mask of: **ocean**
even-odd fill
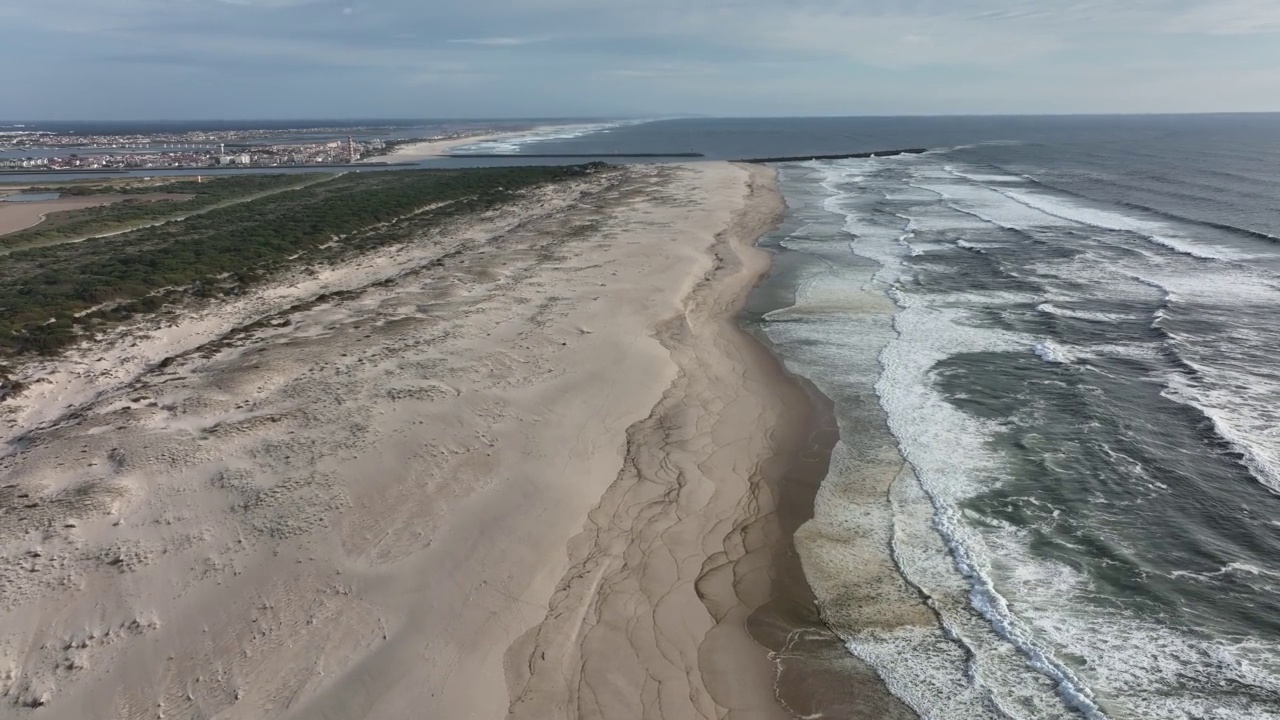
[[[834,401],[842,436],[810,522],[796,540],[825,619],[896,694],[924,718],[1280,718],[1280,261],[1280,117],[1057,119],[1054,127],[935,149],[922,156],[783,164],[778,167],[790,210],[786,224],[764,242],[781,253],[770,292],[789,289],[794,302],[758,315],[753,324],[792,368]]]

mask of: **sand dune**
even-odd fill
[[[768,264],[750,245],[782,209],[767,170],[711,163],[621,170],[532,197],[521,207],[261,291],[241,301],[190,313],[179,324],[122,334],[69,359],[33,367],[32,392],[4,406],[8,441],[0,466],[0,690],[9,708],[35,707],[39,717],[397,718],[786,717],[774,699],[772,662],[745,632],[746,615],[768,597],[771,555],[749,531],[774,502],[761,467],[787,436],[774,421],[807,412],[802,395],[765,351],[732,324],[743,297]]]

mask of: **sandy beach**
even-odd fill
[[[561,125],[536,127],[523,130],[507,132],[480,134],[463,137],[424,141],[397,146],[389,154],[369,157],[358,161],[363,163],[378,162],[392,162],[396,163],[415,162],[433,158],[450,156],[452,150],[460,147],[490,141],[506,140],[529,135],[539,131],[551,131],[575,128],[581,126]]]
[[[528,131],[505,133],[495,133],[437,140],[431,140],[400,145],[387,154],[363,158],[357,162],[363,163],[390,162],[400,163],[407,162],[416,162],[432,158],[448,156],[454,148],[486,141],[503,139],[523,134]]]
[[[706,163],[618,170],[538,192],[516,206],[336,267],[291,276],[232,302],[192,310],[162,326],[128,328],[68,357],[26,367],[27,393],[0,406],[5,438],[0,475],[0,692],[10,709],[35,707],[39,717],[398,718],[786,718],[775,683],[782,658],[751,638],[763,634],[787,642],[786,616],[808,598],[788,536],[813,508],[779,512],[777,497],[789,474],[802,473],[812,487],[825,471],[826,455],[815,448],[823,417],[808,394],[736,320],[747,294],[768,269],[768,255],[752,246],[784,209],[770,171],[758,167]],[[764,628],[758,610],[788,594]]]

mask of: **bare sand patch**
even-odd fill
[[[125,201],[141,201],[150,202],[183,200],[192,196],[179,194],[149,194],[143,195],[105,194],[92,196],[59,198],[54,200],[31,202],[0,202],[0,236],[33,227],[45,221],[46,217],[52,213],[103,206]]]

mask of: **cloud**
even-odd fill
[[[721,70],[714,66],[694,64],[673,64],[669,63],[652,65],[645,67],[631,67],[601,70],[598,74],[603,77],[626,78],[653,78],[670,79],[677,78],[684,79],[717,74]]]
[[[759,46],[806,56],[849,60],[876,67],[901,68],[944,64],[985,65],[1005,63],[1046,55],[1067,46],[1069,41],[1030,27],[1012,27],[1005,23],[991,22],[984,23],[967,18],[947,15],[927,16],[895,14],[873,15],[855,15],[812,12],[795,13],[763,18],[754,24],[740,27],[740,32]]]
[[[1211,3],[1201,4],[1168,18],[1160,26],[1163,31],[1170,33],[1224,35],[1280,34],[1280,4],[1274,0],[1215,0]]]
[[[423,114],[465,115],[497,110],[514,115],[562,115],[579,106],[592,114],[694,112],[835,112],[950,111],[986,108],[995,113],[1048,107],[1089,111],[1125,106],[1138,97],[1150,106],[1215,109],[1280,104],[1280,93],[1265,94],[1266,77],[1251,74],[1249,83],[1212,82],[1208,76],[1242,77],[1246,69],[1280,67],[1280,0],[679,0],[486,0],[480,3],[420,0],[0,0],[0,25],[9,31],[0,47],[0,62],[40,72],[11,74],[0,102],[0,116],[32,113],[84,101],[80,115],[111,110],[76,97],[129,97],[139,113],[169,116],[172,99],[189,91],[190,105],[216,113],[229,102],[272,108],[291,101],[348,114],[377,115],[419,106]],[[1122,89],[1137,81],[1114,67],[1147,67],[1143,88],[1180,88],[1165,104],[1152,91],[1137,93]],[[196,74],[216,89],[174,86],[171,78]],[[432,92],[393,98],[391,88],[432,88]]]
[[[542,42],[547,42],[550,38],[542,37],[483,37],[481,38],[450,39],[446,41],[451,44],[490,46],[516,46],[525,45]]]
[[[285,8],[316,4],[325,0],[212,0],[224,4],[260,8]]]

